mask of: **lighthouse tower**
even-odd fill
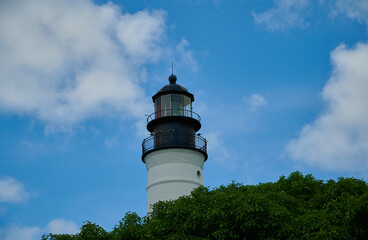
[[[154,113],[148,116],[147,121],[147,129],[150,133],[150,137],[143,140],[142,147],[142,160],[146,165],[148,175],[147,192],[147,211],[151,212],[151,205],[159,201],[173,200],[184,195],[190,195],[191,191],[195,188],[203,185],[203,165],[207,158],[207,141],[198,132],[201,127],[200,116],[192,111],[192,103],[195,97],[188,90],[176,83],[177,77],[173,74],[169,76],[169,84],[165,86],[152,97],[154,105]]]

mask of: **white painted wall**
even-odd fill
[[[203,165],[205,158],[203,154],[195,150],[176,148],[172,148],[168,149],[158,150],[148,154],[144,157],[148,175],[147,194],[147,212],[151,211],[150,205],[159,201],[172,200],[184,195],[190,195],[191,191],[195,188],[203,185]]]

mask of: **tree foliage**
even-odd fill
[[[365,181],[353,178],[339,178],[338,181],[330,180],[326,182],[316,179],[311,175],[303,175],[299,172],[295,172],[286,177],[281,177],[276,183],[261,183],[257,185],[245,185],[234,183],[211,190],[205,187],[200,187],[194,190],[190,196],[184,196],[174,201],[159,202],[153,205],[153,212],[142,218],[135,213],[128,212],[111,232],[107,232],[99,226],[87,221],[82,227],[80,233],[73,235],[64,234],[60,235],[51,234],[42,237],[42,240],[111,240],[168,239],[245,239],[249,240],[258,239],[324,239],[340,239],[359,240],[368,239],[368,186]]]

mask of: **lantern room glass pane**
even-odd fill
[[[191,101],[190,97],[186,96],[184,96],[184,116],[191,117],[192,117],[192,108]]]
[[[171,94],[169,94],[161,96],[161,114],[162,112],[161,116],[163,117],[166,116],[170,116],[171,114]]]
[[[183,95],[177,94],[172,94],[171,97],[172,115],[175,116],[182,116],[183,114]]]
[[[160,97],[156,99],[155,102],[155,117],[158,118],[162,116],[161,107],[161,97]]]

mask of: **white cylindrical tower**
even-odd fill
[[[142,160],[146,165],[148,177],[147,190],[147,211],[151,212],[151,205],[159,201],[173,200],[184,195],[189,195],[194,188],[203,185],[203,165],[207,158],[207,143],[206,139],[200,136],[197,132],[201,127],[199,115],[192,111],[192,103],[195,97],[183,87],[175,83],[177,79],[175,75],[171,75],[169,78],[170,83],[164,87],[152,97],[155,107],[155,112],[148,117],[147,122],[147,128],[151,136],[143,140],[142,147],[143,151]]]

